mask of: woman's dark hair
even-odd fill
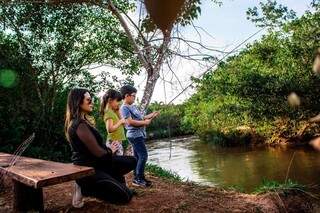
[[[122,87],[121,87],[120,91],[123,99],[124,99],[126,95],[131,95],[133,93],[137,93],[137,89],[134,87],[130,85],[126,85]]]
[[[65,135],[68,141],[70,141],[69,132],[68,134],[69,129],[72,125],[74,121],[80,121],[81,119],[81,113],[80,106],[83,102],[85,93],[90,92],[86,89],[82,88],[74,88],[69,92],[67,102],[65,118],[65,126],[64,131],[65,129]]]
[[[107,105],[108,101],[117,100],[117,101],[121,101],[122,99],[121,93],[115,90],[111,89],[110,89],[103,95],[100,107],[100,113],[103,118],[105,110],[105,109]]]

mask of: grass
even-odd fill
[[[304,190],[306,187],[305,186],[293,181],[289,179],[287,181],[283,183],[271,180],[263,180],[262,184],[255,189],[254,192],[256,194],[261,194],[269,192],[286,192],[294,190],[304,191]]]
[[[261,185],[257,186],[255,190],[254,189],[253,194],[262,194],[270,192],[284,192],[295,191],[293,190],[304,192],[307,187],[303,185],[293,181],[289,179],[287,181],[283,182],[284,183],[272,180],[266,180],[266,179],[262,181]],[[168,170],[164,169],[157,165],[148,163],[146,166],[146,171],[150,173],[155,176],[163,178],[170,181],[178,182],[182,182],[186,181],[175,172]],[[239,192],[244,193],[245,191],[242,187],[234,185],[234,186],[225,187],[224,189],[226,190],[230,190]],[[196,183],[187,181],[186,183],[197,185]]]
[[[160,177],[171,181],[178,182],[182,182],[183,180],[178,174],[172,171],[164,169],[157,165],[151,164],[147,164],[146,167],[146,171],[158,177]]]

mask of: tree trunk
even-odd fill
[[[170,39],[170,35],[168,34],[164,35],[163,42],[158,51],[158,56],[155,62],[152,61],[151,51],[148,51],[144,54],[140,49],[137,42],[135,41],[134,37],[129,28],[125,20],[120,13],[120,12],[113,3],[113,0],[108,0],[108,5],[107,7],[112,13],[119,21],[125,31],[125,32],[128,37],[131,44],[134,48],[139,60],[141,64],[145,69],[147,73],[147,81],[145,87],[143,96],[141,102],[140,109],[145,112],[151,100],[154,90],[156,83],[160,76],[160,72],[169,43]],[[144,43],[144,48],[148,49],[151,45],[146,41],[141,34],[139,34]]]
[[[147,74],[147,80],[143,96],[141,101],[141,105],[140,107],[142,111],[145,111],[149,105],[150,102],[153,94],[156,83],[160,76],[160,72],[165,56],[170,40],[170,36],[164,36],[162,45],[161,46],[158,50],[159,54],[156,62],[153,68],[147,67],[146,66]]]
[[[160,77],[159,73],[160,69],[159,70],[154,73],[155,74],[149,74],[148,72],[147,80],[144,91],[143,96],[141,101],[141,105],[140,107],[141,111],[145,111],[147,108],[151,100],[154,90],[156,84],[159,77]]]

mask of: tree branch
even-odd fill
[[[210,47],[206,46],[199,42],[194,41],[186,39],[176,36],[172,37],[169,39],[174,39],[183,41],[184,42],[188,44],[186,45],[191,45],[187,43],[190,43],[195,44],[200,46],[200,47],[210,51],[212,51],[225,54],[226,53],[227,53],[229,52],[225,51],[214,49]],[[150,42],[152,42],[157,41],[162,39],[155,39]],[[195,47],[189,46],[193,48]]]
[[[183,88],[183,86],[180,80],[177,75],[173,70],[168,60],[167,63],[169,69],[175,77],[179,84],[181,88],[182,90]]]
[[[139,47],[134,38],[126,22],[122,16],[119,11],[114,5],[112,1],[113,0],[108,0],[108,5],[107,9],[108,9],[117,17],[120,22],[120,23],[124,29],[130,41],[133,46],[135,51],[137,54],[140,61],[147,70],[149,67],[149,65],[144,56],[139,49]],[[102,7],[105,5],[101,5]]]

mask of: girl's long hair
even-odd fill
[[[65,128],[64,126],[65,135],[68,141],[70,142],[69,130],[73,123],[75,122],[79,122],[81,119],[81,111],[80,106],[83,102],[85,93],[90,92],[86,89],[82,88],[74,88],[69,92],[67,102],[65,118]]]
[[[122,100],[122,96],[121,93],[115,90],[111,89],[109,89],[103,96],[101,101],[100,110],[100,114],[102,117],[103,119],[105,111],[107,105],[109,101],[115,100],[120,101]],[[119,114],[119,111],[115,112],[117,113],[120,118]]]

